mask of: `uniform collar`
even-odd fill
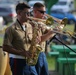
[[[23,30],[24,31],[23,27],[22,26],[18,21],[17,19],[16,22],[15,28],[18,30]],[[24,26],[25,25],[28,30],[30,26],[31,27],[32,27],[30,23],[26,22],[24,22]]]
[[[16,24],[15,28],[18,30],[23,30],[21,23],[17,20],[16,19]]]

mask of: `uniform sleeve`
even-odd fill
[[[10,27],[6,29],[4,36],[3,45],[7,45],[11,46],[12,41],[13,37],[13,32],[11,27]]]

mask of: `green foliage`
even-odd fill
[[[76,0],[74,0],[74,5],[76,9]]]
[[[28,2],[27,3],[32,0],[24,0]]]
[[[44,0],[46,7],[50,7],[56,3],[59,1],[57,0],[52,0],[54,1],[50,0],[46,1],[48,0]]]
[[[2,46],[3,40],[2,36],[1,38],[0,36],[0,46]]]
[[[54,1],[50,0],[46,1],[48,0],[44,0],[45,4],[45,6],[46,6],[48,10],[48,14],[50,14],[50,9],[54,4],[58,2],[58,0],[52,0]]]
[[[55,58],[53,57],[51,57],[47,55],[48,67],[49,70],[55,70]]]
[[[66,25],[65,29],[67,29],[73,32],[74,30],[74,25]]]

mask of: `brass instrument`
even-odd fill
[[[72,30],[64,29],[63,32],[67,35],[71,37],[76,38],[76,33],[71,31]]]
[[[44,14],[49,18],[45,19],[41,19],[32,17],[28,17],[33,20],[42,22],[49,26],[48,28],[52,28],[53,32],[64,35],[69,36],[76,38],[75,34],[76,36],[76,33],[71,31],[67,29],[65,29],[66,23],[67,25],[68,19],[66,17],[61,20],[52,16],[51,16],[47,14]],[[61,31],[58,31],[59,30]]]
[[[55,32],[63,35],[70,36],[74,38],[76,38],[76,33],[71,31],[72,30],[67,29],[62,27],[61,25],[62,23],[63,25],[64,23],[65,27],[68,21],[68,20],[69,19],[65,18],[61,20],[51,16],[47,14],[45,15],[48,16],[50,19],[50,17],[54,19],[56,22],[60,24],[59,26],[58,24],[59,28],[61,26],[62,28],[60,29],[62,29],[61,32],[53,31]]]
[[[3,51],[2,47],[3,48],[4,47],[0,46],[0,75],[13,75],[11,69],[9,62],[9,57],[7,52]]]
[[[65,16],[65,18],[61,20],[53,17],[47,14],[45,15],[49,18],[45,19],[42,19],[31,17],[28,18],[36,21],[39,21],[45,23],[46,25],[50,25],[54,24],[54,20],[55,21],[59,24],[63,24],[66,25],[68,20]]]
[[[36,42],[36,39],[38,35],[38,26],[36,26],[37,25],[35,22],[33,23],[36,24],[36,25],[35,24],[34,26],[33,33],[32,37],[33,36],[31,41],[31,45],[29,49],[30,53],[31,53],[31,57],[27,57],[26,59],[26,63],[31,66],[32,66],[36,65],[38,58],[39,54],[42,50],[41,46]],[[32,22],[33,22],[33,21],[32,20]]]
[[[61,19],[56,18],[47,14],[45,14],[48,18],[46,21],[48,21],[51,18],[51,19],[54,19],[52,21],[56,21],[58,24],[63,24],[66,25],[68,21],[68,19],[66,17],[61,20]],[[51,21],[51,20],[50,20]],[[53,22],[54,23],[54,22]]]

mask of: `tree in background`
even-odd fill
[[[47,8],[47,13],[50,14],[52,12],[50,10],[53,5],[59,1],[57,0],[44,0],[45,4],[45,5]],[[27,1],[27,3],[32,0],[25,0]]]
[[[32,0],[25,0],[27,1],[27,3]]]
[[[47,13],[50,14],[52,12],[50,10],[52,6],[58,2],[58,0],[44,0],[45,4],[47,8]]]

